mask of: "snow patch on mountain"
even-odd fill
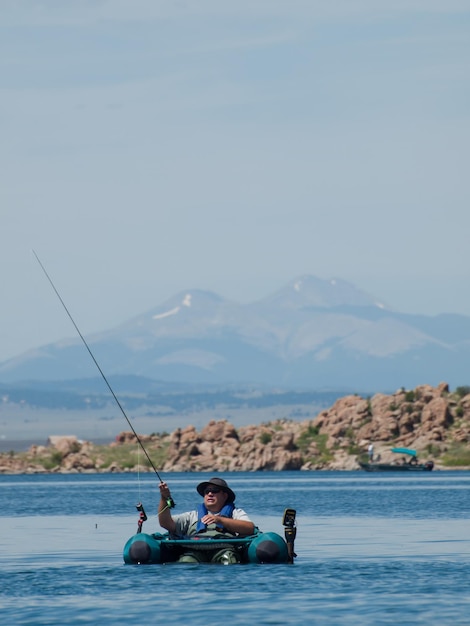
[[[170,316],[175,315],[181,310],[181,306],[177,306],[172,309],[168,311],[158,314],[152,316],[152,319],[156,320],[166,318]],[[187,307],[191,307],[192,295],[190,294],[186,294],[183,299],[181,305]]]
[[[178,313],[180,309],[180,307],[178,306],[169,311],[159,314],[154,315],[152,318],[153,320],[161,319],[174,315]]]

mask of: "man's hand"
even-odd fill
[[[172,497],[171,496],[170,490],[166,482],[163,482],[163,481],[159,484],[159,488],[162,499],[166,501],[167,500]]]

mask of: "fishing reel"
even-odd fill
[[[138,503],[136,506],[137,511],[140,512],[138,523],[138,526],[137,533],[141,533],[142,531],[142,526],[144,522],[148,519],[143,506],[142,503]]]

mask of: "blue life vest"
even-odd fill
[[[200,503],[197,508],[198,516],[198,521],[196,529],[197,532],[204,532],[206,529],[206,525],[201,520],[208,512],[207,508],[204,503]],[[220,516],[228,517],[231,518],[235,507],[233,503],[226,503],[219,513]]]

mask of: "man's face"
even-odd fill
[[[228,497],[228,494],[216,486],[207,486],[204,492],[204,501],[207,508],[215,511],[219,511],[224,505]]]

